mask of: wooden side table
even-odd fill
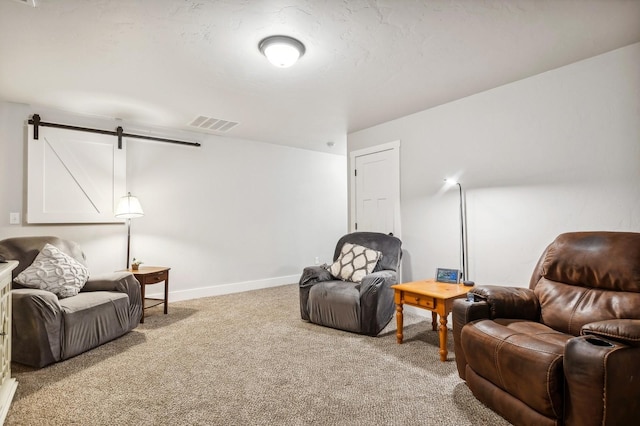
[[[397,341],[400,345],[403,340],[403,304],[432,311],[432,328],[435,332],[437,328],[437,316],[440,316],[439,338],[440,348],[440,361],[446,361],[448,353],[447,346],[447,318],[452,309],[453,300],[466,297],[466,294],[474,287],[466,286],[459,284],[452,284],[436,282],[432,280],[427,280],[398,284],[390,286],[395,290],[394,297],[396,305],[397,335]]]
[[[144,323],[145,316],[144,310],[164,303],[164,314],[168,314],[168,300],[169,278],[169,267],[140,267],[136,270],[130,268],[126,270],[132,273],[141,284],[141,296],[143,303],[143,311],[140,323]],[[155,284],[164,281],[164,299],[150,298],[145,298],[145,289],[146,285]]]

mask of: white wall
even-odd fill
[[[547,244],[562,232],[588,230],[614,230],[640,231],[640,44],[635,44],[590,59],[348,135],[348,152],[399,139],[401,143],[401,205],[403,244],[406,254],[403,270],[405,281],[432,278],[437,267],[459,268],[459,215],[457,190],[443,191],[443,178],[457,176],[466,192],[469,254],[469,278],[480,284],[527,286],[535,263]]]
[[[171,266],[170,301],[296,282],[304,266],[313,264],[317,256],[321,262],[330,262],[336,240],[347,231],[346,157],[263,143],[174,130],[146,128],[139,125],[79,116],[14,103],[0,102],[0,239],[28,235],[54,235],[78,241],[85,252],[92,275],[123,269],[126,263],[126,227],[122,224],[68,225],[42,226],[25,224],[9,226],[9,212],[24,212],[26,207],[25,146],[25,123],[32,113],[39,113],[44,121],[107,129],[122,125],[127,132],[202,142],[201,148],[137,140],[129,141],[127,156],[127,189],[140,198],[145,212],[145,217],[132,220],[132,255],[143,260],[146,264]],[[159,285],[146,291],[153,293],[161,290]]]

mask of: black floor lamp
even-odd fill
[[[130,264],[130,238],[131,218],[135,218],[144,216],[144,212],[138,199],[129,192],[126,196],[121,197],[115,213],[115,217],[125,219],[127,220],[127,256],[126,267],[129,268]]]
[[[459,200],[460,222],[460,234],[461,256],[461,281],[465,283],[469,282],[467,263],[467,257],[466,236],[465,229],[466,215],[466,211],[462,189],[461,184],[457,180],[453,179],[444,179],[450,185],[457,185],[459,190]]]

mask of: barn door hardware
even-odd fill
[[[117,136],[118,140],[118,149],[122,149],[122,138],[124,137],[141,139],[161,142],[200,147],[202,144],[195,142],[190,142],[144,135],[138,135],[124,132],[122,127],[118,126],[115,131],[89,128],[41,121],[39,114],[33,114],[32,118],[28,120],[28,124],[34,125],[33,136],[35,141],[39,139],[39,127],[49,127],[88,132],[109,135]]]

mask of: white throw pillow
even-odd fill
[[[63,252],[56,247],[47,243],[37,256],[32,264],[19,274],[15,279],[16,282],[26,287],[45,290],[49,291],[55,294],[60,298],[64,298],[77,295],[88,279],[89,275],[88,269],[76,260]]]
[[[344,281],[361,282],[364,277],[373,271],[382,254],[381,252],[358,245],[349,243],[345,243],[337,260],[333,263],[329,269],[330,273],[335,277]]]

